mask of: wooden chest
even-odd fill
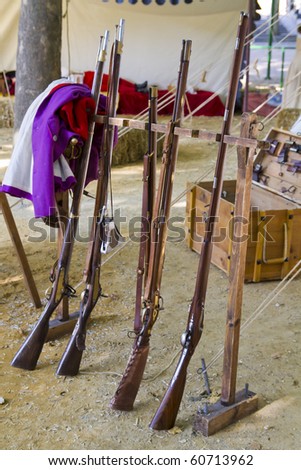
[[[260,150],[255,158],[251,196],[251,208],[249,221],[234,220],[234,211],[236,180],[228,180],[224,182],[218,217],[215,226],[212,260],[213,264],[229,274],[231,247],[236,223],[248,223],[249,236],[248,238],[245,277],[245,282],[256,282],[270,280],[278,280],[284,278],[301,258],[301,137],[279,129],[271,129],[265,140],[269,141],[270,146],[269,150]],[[212,182],[202,182],[197,185],[188,184],[186,207],[186,237],[188,246],[196,252],[200,253],[204,228],[204,219],[209,208],[212,186]]]

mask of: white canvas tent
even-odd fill
[[[139,0],[134,5],[127,2],[117,3],[113,0],[69,0],[68,3],[64,0],[63,9],[68,12],[63,21],[62,74],[79,73],[94,69],[99,35],[109,28],[113,40],[115,27],[121,17],[125,19],[125,28],[124,49],[121,68],[121,77],[136,83],[148,82],[164,88],[176,82],[180,50],[183,39],[191,39],[193,43],[188,84],[189,88],[196,87],[209,91],[218,92],[222,98],[225,93],[229,70],[233,52],[240,10],[247,11],[248,0],[195,0],[188,4],[182,0],[176,5],[172,5],[169,1],[160,6],[154,0],[147,6]],[[0,70],[15,70],[18,28],[18,22],[21,0],[1,0],[0,5],[1,24],[0,39]]]

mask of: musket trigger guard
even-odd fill
[[[67,284],[65,286],[65,294],[68,298],[72,297],[73,298],[77,297],[76,293],[76,289],[74,289],[71,285]]]
[[[88,295],[88,289],[84,289],[80,295],[81,302],[82,301],[83,301],[87,299]]]
[[[99,223],[102,223],[105,217],[106,209],[106,207],[105,204],[99,212],[100,214]]]
[[[148,319],[149,314],[147,315],[148,310],[149,312],[149,307],[146,302],[147,301],[143,301],[144,308],[143,306],[142,311],[142,327],[138,334],[138,335],[142,335],[146,327],[146,326]]]
[[[58,259],[57,259],[54,264],[51,270],[49,277],[50,282],[54,282],[56,278],[56,270],[58,263]]]
[[[259,132],[263,130],[264,128],[265,127],[263,122],[261,121],[259,121],[258,124],[258,130]]]
[[[164,301],[162,296],[161,295],[159,296],[158,309],[159,311],[164,310]]]
[[[127,333],[128,338],[132,339],[136,338],[137,334],[134,330],[129,330]]]
[[[52,290],[52,287],[48,287],[45,292],[45,297],[48,301],[50,299]]]
[[[185,347],[190,336],[190,332],[189,331],[185,331],[181,336],[181,338],[180,342],[183,347]]]
[[[142,313],[142,317],[143,321],[144,321],[146,314],[146,313],[148,309],[148,305],[147,307],[145,300],[143,303]]]

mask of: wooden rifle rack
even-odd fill
[[[245,261],[245,244],[233,243],[232,250],[232,268],[230,276],[230,287],[228,303],[228,315],[226,327],[226,334],[224,356],[222,395],[221,400],[214,404],[209,406],[206,414],[197,414],[194,424],[194,431],[209,436],[240,419],[252,413],[258,409],[258,397],[254,392],[250,392],[247,387],[243,390],[235,392],[238,358],[238,351],[243,284]],[[266,142],[262,142],[253,137],[247,137],[253,133],[251,129],[256,116],[245,113],[242,117],[242,129],[239,137],[228,135],[224,136],[224,142],[238,147],[238,180],[236,197],[240,202],[236,204],[235,215],[242,215],[248,219],[249,215],[250,203],[249,199],[244,200],[250,193],[252,180],[253,158],[256,148],[266,146]],[[78,312],[69,316],[67,296],[60,305],[60,310],[56,319],[50,322],[47,340],[63,335],[73,329],[78,317]],[[165,134],[169,124],[153,124],[149,126],[147,122],[131,119],[114,117],[109,118],[109,124],[121,127],[127,127],[136,129],[154,131]],[[180,137],[191,138],[214,142],[220,142],[221,134],[199,129],[194,129],[175,127],[173,132]],[[97,123],[104,123],[108,120],[107,116],[99,115],[94,118]],[[229,311],[234,312],[235,317],[234,321],[229,315]],[[60,248],[63,236],[62,232],[59,239],[59,248]]]
[[[10,237],[14,246],[23,274],[25,283],[28,290],[30,294],[32,300],[36,308],[40,308],[42,304],[39,296],[33,276],[22,244],[14,218],[5,193],[0,192],[0,205],[4,219],[6,223]]]
[[[248,384],[243,390],[236,392],[236,385],[242,299],[246,254],[246,243],[233,242],[231,258],[230,287],[229,293],[225,343],[222,388],[221,400],[207,408],[206,414],[197,414],[194,424],[194,431],[200,432],[206,436],[211,435],[240,419],[258,410],[258,397],[255,393],[248,390]],[[235,212],[234,216],[249,219],[250,207],[250,195],[252,182],[253,162],[256,149],[267,146],[266,141],[258,141],[255,136],[254,125],[256,121],[256,115],[244,113],[242,117],[241,133],[239,137],[228,135],[224,136],[224,142],[237,147],[238,157],[238,167]],[[173,132],[180,137],[193,138],[214,142],[220,142],[221,134],[199,129],[194,129],[175,127]],[[133,119],[115,118],[109,118],[109,124],[114,125],[144,130],[149,129],[148,123]],[[162,133],[167,133],[167,124],[152,124],[150,130]],[[239,224],[240,233],[235,235],[238,240],[243,235],[247,235],[248,224]],[[96,120],[101,123],[105,122],[106,116],[97,116]]]

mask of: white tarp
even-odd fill
[[[182,39],[192,39],[192,51],[188,84],[189,88],[195,87],[224,94],[234,47],[240,11],[247,11],[248,0],[213,0],[195,1],[191,4],[181,4],[174,6],[167,3],[161,6],[154,3],[146,6],[140,3],[133,5],[127,3],[117,4],[111,0],[105,3],[100,0],[71,0],[68,4],[68,15],[63,21],[62,74],[81,73],[87,70],[94,70],[95,60],[100,36],[106,29],[110,30],[111,43],[114,37],[115,27],[121,17],[125,19],[125,30],[124,45],[121,66],[121,77],[136,83],[148,82],[164,88],[176,82]],[[15,70],[17,42],[18,18],[21,0],[1,0],[0,5],[1,24],[0,43],[0,69]],[[63,10],[67,3],[63,0]]]
[[[296,48],[295,53],[289,67],[286,77],[283,90],[283,94],[281,106],[283,109],[288,108],[301,109],[301,19],[297,19],[297,31]]]
[[[0,5],[0,70],[15,70],[16,64],[16,57],[18,33],[18,27],[20,4],[20,0],[1,0]]]

